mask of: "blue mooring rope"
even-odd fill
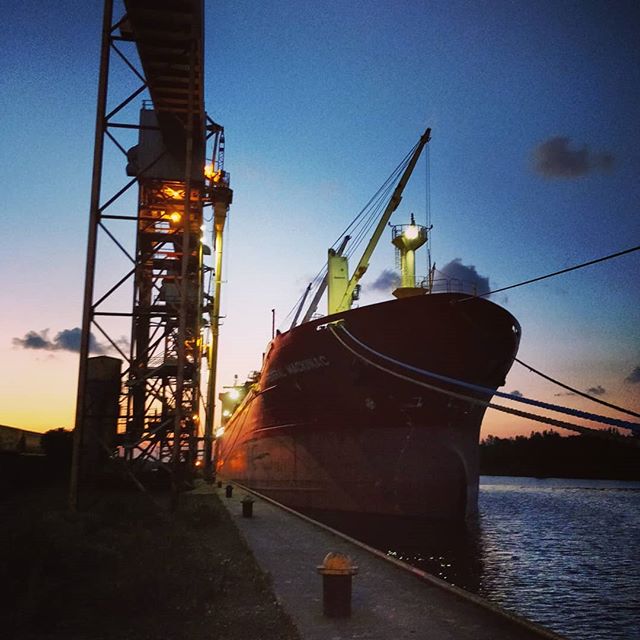
[[[379,358],[410,371],[444,382],[485,394],[494,395],[510,400],[554,411],[575,417],[587,419],[640,433],[640,424],[612,418],[540,401],[512,394],[501,392],[485,387],[462,381],[406,364],[376,351],[351,334],[343,325],[339,324],[340,329],[352,340],[362,348]],[[556,420],[533,414],[529,414],[486,402],[479,401],[487,406],[533,419],[561,426]],[[360,355],[341,340],[335,331],[334,326],[330,325],[329,327],[335,337],[348,349],[356,355]],[[435,390],[458,397],[462,396],[436,387],[431,387]],[[572,428],[578,426],[567,423],[562,423],[568,425],[563,428]],[[467,396],[462,397],[474,402],[478,400]],[[588,429],[583,427],[579,429]]]

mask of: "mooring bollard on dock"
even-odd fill
[[[227,498],[231,498],[232,496],[233,490],[233,486],[231,485],[227,485],[225,489],[225,494]]]
[[[250,496],[246,496],[241,500],[242,508],[242,516],[246,518],[253,518],[253,509],[254,499]]]
[[[351,611],[352,576],[356,574],[358,568],[353,563],[349,557],[343,554],[330,552],[325,557],[322,565],[318,566],[317,570],[323,577],[323,614],[328,617],[350,617]]]

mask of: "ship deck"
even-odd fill
[[[276,596],[297,627],[302,640],[348,639],[387,640],[391,638],[417,638],[428,637],[433,640],[526,640],[543,638],[561,640],[560,636],[501,610],[481,599],[370,548],[273,502],[255,495],[254,518],[242,518],[241,499],[248,493],[235,486],[233,498],[225,498],[221,489],[221,498],[262,569],[270,576]],[[322,613],[322,578],[315,570],[328,552],[340,552],[349,555],[359,568],[353,579],[352,614],[350,618],[327,618]]]

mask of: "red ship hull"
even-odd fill
[[[486,407],[418,385],[413,379],[444,389],[488,401],[493,393],[472,392],[408,371],[404,364],[492,389],[501,386],[516,354],[520,335],[519,323],[506,310],[484,299],[454,294],[435,294],[395,300],[355,309],[301,325],[276,337],[269,346],[258,382],[233,416],[217,446],[218,473],[295,508],[460,520],[477,512],[479,431]],[[352,340],[351,335],[373,350],[369,352]],[[348,334],[331,324],[341,320]]]

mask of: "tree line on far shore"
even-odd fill
[[[536,477],[582,478],[625,480],[640,480],[640,438],[633,436],[623,436],[613,429],[603,431],[597,435],[581,435],[562,436],[556,431],[532,432],[529,437],[519,436],[508,438],[501,438],[490,435],[480,443],[480,474],[485,475],[498,475]]]

